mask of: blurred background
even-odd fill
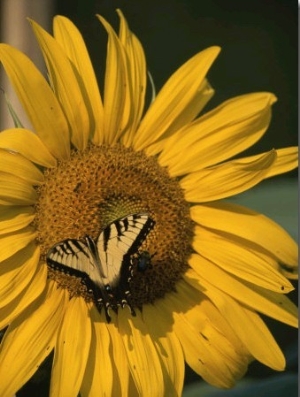
[[[87,44],[101,86],[105,63],[106,33],[95,17],[96,13],[102,14],[114,27],[118,28],[118,18],[114,9],[121,8],[132,30],[139,38],[145,49],[148,66],[154,81],[157,91],[172,73],[185,61],[199,51],[211,45],[222,46],[222,51],[208,75],[210,82],[217,92],[204,110],[211,109],[230,97],[256,91],[272,91],[278,98],[278,102],[274,105],[272,121],[267,133],[254,147],[247,150],[246,155],[281,147],[297,145],[298,129],[298,51],[298,4],[291,0],[253,0],[247,1],[234,0],[137,0],[0,0],[1,42],[6,42],[20,49],[33,59],[40,69],[45,72],[41,57],[26,17],[33,18],[51,33],[52,18],[57,13],[71,18],[81,31]],[[283,178],[275,178],[245,194],[238,196],[234,201],[258,210],[273,218],[283,226],[297,239],[297,172],[293,171]],[[290,378],[283,378],[257,363],[250,366],[247,379],[251,382],[269,382],[267,392],[262,384],[261,393],[255,390],[255,396],[284,396],[293,397],[297,395],[295,379],[290,383]],[[279,343],[288,356],[288,374],[296,375],[297,355],[297,331],[267,319],[268,324]],[[12,127],[12,122],[6,107],[3,91],[5,92],[25,125],[29,125],[0,68],[1,76],[0,89],[0,129]],[[200,379],[187,369],[185,396],[220,396],[215,392],[194,383]],[[35,378],[17,396],[48,396],[42,392],[45,381]],[[237,396],[234,391],[219,395]],[[240,396],[248,396],[246,389],[242,389]],[[284,394],[278,386],[278,380],[284,387]],[[297,297],[296,293],[291,296],[296,303]]]

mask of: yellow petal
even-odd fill
[[[173,294],[169,299],[165,299],[160,302],[160,308],[166,317],[169,312],[173,313],[174,322],[173,329],[182,346],[186,363],[207,382],[215,386],[227,388],[234,386],[234,380],[227,367],[228,363],[226,359],[218,349],[218,343],[226,350],[230,344],[220,333],[216,341],[210,341],[212,329],[207,321],[203,321],[202,328],[195,328],[183,311],[188,310],[188,304],[185,299],[185,296]],[[201,310],[199,313],[202,316]],[[198,302],[192,302],[195,304]]]
[[[6,206],[4,207],[0,207],[0,235],[8,233],[15,232],[26,227],[33,221],[34,217],[34,211],[33,207],[29,206],[24,207],[20,206]]]
[[[180,130],[169,138],[165,143],[165,148],[159,157],[159,163],[163,166],[168,166],[169,171],[172,176],[184,175],[190,172],[194,172],[221,162],[230,158],[251,146],[260,139],[266,130],[269,124],[271,116],[271,106],[276,99],[271,93],[255,93],[237,97],[229,100],[219,106]],[[185,155],[181,156],[184,151]]]
[[[28,58],[18,50],[5,44],[0,44],[0,59],[7,74],[37,134],[45,144],[53,156],[60,159],[68,158],[69,154],[69,135],[67,123],[65,117],[57,100],[50,87],[42,75]]]
[[[252,355],[258,360],[264,364],[276,370],[283,370],[285,365],[285,360],[283,355],[272,335],[264,323],[258,315],[226,294],[217,289],[210,283],[200,281],[197,276],[193,271],[189,271],[185,278],[186,281],[195,287],[201,288],[204,294],[208,296],[217,307],[233,329]]]
[[[97,15],[98,18],[108,33],[108,38],[106,62],[105,82],[104,87],[104,128],[103,135],[104,143],[115,144],[119,139],[130,121],[131,111],[131,106],[130,83],[126,63],[126,56],[123,48],[116,34],[110,24],[101,16]]]
[[[127,56],[128,77],[130,82],[131,120],[127,130],[122,139],[122,141],[127,147],[132,145],[133,138],[141,118],[144,106],[146,87],[146,62],[143,48],[136,36],[131,32],[125,19],[121,11],[117,10],[120,20],[119,38]]]
[[[160,314],[155,305],[145,305],[143,308],[143,318],[149,330],[150,335],[158,352],[158,355],[161,361],[165,386],[165,390],[168,392],[168,396],[181,396],[182,392],[184,377],[184,358],[181,344],[176,336],[170,329],[170,323]]]
[[[43,293],[47,280],[47,267],[45,264],[38,267],[36,272],[31,282],[15,299],[11,300],[8,304],[1,308],[0,329],[4,328],[11,323],[15,319]]]
[[[77,396],[82,382],[87,362],[91,344],[91,321],[88,312],[88,308],[86,303],[82,297],[73,297],[68,303],[58,337],[57,344],[55,348],[51,377],[50,392],[50,397],[64,396]]]
[[[234,347],[237,354],[239,354],[241,362],[240,364],[241,370],[244,366],[244,370],[246,370],[247,366],[252,360],[253,358],[250,354],[247,348],[240,339],[235,333],[230,324],[223,315],[217,308],[214,303],[203,294],[200,303],[200,305],[196,305],[195,308],[191,308],[187,314],[190,322],[195,326],[199,328],[198,323],[199,313],[200,311],[207,317],[214,327],[222,333]],[[198,316],[194,315],[194,311],[197,311],[197,315]],[[192,284],[188,284],[189,288]],[[201,288],[197,288],[201,292]]]
[[[185,190],[185,197],[187,201],[194,202],[204,202],[213,201],[232,196],[240,193],[251,188],[263,180],[276,159],[276,151],[274,150],[262,155],[254,161],[244,163],[237,160],[229,161],[223,164],[190,174],[183,178],[180,182],[181,187]]]
[[[191,111],[190,104],[198,93],[199,89],[202,85],[207,72],[213,62],[220,51],[219,47],[211,47],[197,54],[180,67],[170,78],[162,88],[153,102],[142,120],[134,141],[134,150],[141,150],[153,143],[159,138],[161,138],[174,132],[190,121]]]
[[[42,183],[44,179],[43,173],[36,167],[32,163],[22,156],[16,153],[9,152],[5,150],[0,150],[0,168],[2,172],[10,173],[16,175],[29,183],[33,185],[38,185]]]
[[[298,249],[296,242],[289,236],[287,232],[276,223],[265,216],[242,206],[228,203],[212,203],[204,205],[191,207],[191,216],[193,220],[202,226],[213,230],[219,234],[225,234],[234,242],[238,238],[243,238],[263,249],[269,251],[270,255],[276,257],[279,262],[289,266],[297,266],[298,260],[297,261]]]
[[[13,233],[2,235],[0,241],[0,262],[10,257],[23,248],[27,246],[30,242],[34,240],[36,236],[36,233],[34,229],[30,227],[26,227],[17,233]]]
[[[74,68],[66,55],[53,37],[49,34],[35,22],[30,20],[34,32],[37,38],[45,60],[51,84],[64,112],[69,124],[71,133],[71,140],[77,149],[84,150],[87,145],[90,132],[90,121],[81,87],[80,76],[74,72]]]
[[[17,176],[2,172],[0,174],[0,203],[4,205],[30,205],[36,203],[37,195],[35,189],[27,182]]]
[[[178,140],[181,135],[181,131],[185,130],[185,124],[189,124],[199,113],[204,107],[214,94],[214,90],[211,86],[207,79],[204,79],[196,94],[194,98],[187,106],[184,112],[184,117],[181,121],[182,129],[174,133],[169,137],[164,138],[159,140],[153,144],[148,147],[145,151],[148,156],[152,156],[156,155],[164,150],[163,156],[172,156],[172,160],[179,147],[175,144],[176,140],[172,139],[176,136]],[[188,155],[187,151],[184,155]],[[173,154],[173,148],[175,149]],[[161,162],[159,157],[159,162]],[[199,161],[196,163],[199,164]],[[174,170],[171,171],[174,172]]]
[[[284,323],[296,327],[297,325],[297,307],[284,295],[273,292],[247,282],[239,280],[234,276],[222,270],[211,262],[195,254],[193,254],[189,261],[190,265],[202,279],[210,284],[216,285],[218,289],[231,296],[235,299],[247,306],[255,310]]]
[[[250,357],[249,353],[244,348],[240,349],[240,343],[237,344],[235,339],[226,335],[226,329],[219,328],[221,323],[213,324],[211,314],[207,314],[205,310],[205,303],[208,303],[207,297],[184,281],[180,281],[176,286],[178,294],[173,295],[173,299],[176,298],[175,302],[181,301],[185,300],[188,308],[182,311],[185,318],[189,323],[205,340],[204,344],[206,348],[211,349],[211,364],[206,364],[217,367],[220,365],[218,378],[223,379],[224,387],[228,387],[233,384],[244,375],[247,369]]]
[[[68,18],[61,16],[56,16],[54,19],[54,24],[53,29],[55,38],[63,48],[64,51],[78,71],[78,75],[83,80],[79,80],[79,84],[83,83],[82,91],[82,95],[87,95],[85,100],[90,117],[91,129],[93,133],[93,140],[95,144],[101,144],[103,139],[102,137],[103,121],[103,106],[96,77],[94,71],[86,46],[80,32],[72,22]]]
[[[28,130],[20,128],[15,129],[11,129],[1,132],[0,137],[0,147],[9,150],[19,153],[29,160],[37,164],[47,167],[56,167],[56,160],[51,154],[38,136],[32,132]]]
[[[288,293],[294,289],[293,285],[270,263],[265,258],[261,256],[248,245],[238,240],[234,241],[228,240],[225,236],[221,236],[204,229],[196,226],[195,231],[195,235],[193,243],[194,248],[198,253],[226,271],[240,278],[252,283],[279,293]]]
[[[40,252],[39,248],[35,246],[32,242],[29,246],[19,251],[14,255],[7,259],[1,262],[0,271],[0,307],[4,307],[17,297],[28,285],[33,278],[34,274],[36,271],[40,256]]]
[[[101,319],[94,305],[90,310],[92,322],[92,331],[91,346],[84,377],[80,390],[80,396],[85,397],[113,396],[112,391],[114,378],[113,377],[112,360],[109,352],[111,347],[110,336],[108,332],[105,320],[103,315]]]
[[[124,345],[122,341],[122,336],[119,331],[117,323],[117,316],[115,313],[111,313],[112,320],[107,326],[110,335],[112,352],[111,358],[113,367],[114,374],[113,385],[113,391],[111,395],[114,396],[127,397],[133,395],[133,392],[128,394],[129,386],[129,380],[130,376],[129,367]],[[134,385],[134,390],[136,390]]]
[[[54,283],[48,290],[45,297],[37,300],[14,320],[6,332],[1,346],[0,359],[0,396],[12,396],[18,391],[35,372],[39,366],[50,353],[54,345],[55,336],[59,327],[65,307],[66,298],[66,294],[62,289],[58,289]]]
[[[147,396],[151,389],[151,396],[156,397],[164,396],[164,386],[160,362],[157,353],[144,322],[139,311],[137,311],[137,317],[128,317],[128,312],[124,309],[119,311],[118,318],[119,329],[121,334],[128,360],[131,373],[137,389],[141,395]]]
[[[277,157],[271,168],[267,171],[266,178],[273,177],[273,176],[285,173],[297,168],[298,164],[298,147],[288,147],[286,148],[276,149]],[[239,160],[242,163],[247,163],[250,161],[256,161],[259,157],[259,155],[255,155],[253,156],[245,157]]]

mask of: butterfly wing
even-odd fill
[[[93,283],[100,287],[103,285],[95,258],[94,251],[96,250],[94,241],[90,237],[86,237],[86,243],[75,239],[67,239],[56,244],[50,249],[47,255],[47,262],[49,266],[62,272],[81,277],[84,281],[84,275],[87,275]]]
[[[115,287],[118,283],[121,276],[121,269],[123,265],[127,266],[129,273],[130,271],[130,255],[136,252],[154,225],[154,221],[146,213],[141,213],[139,214],[132,214],[117,220],[113,222],[101,232],[96,242],[100,261],[102,269],[102,277],[111,288]]]

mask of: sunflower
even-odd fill
[[[259,313],[296,327],[297,309],[286,296],[293,288],[287,277],[296,278],[297,245],[279,225],[259,213],[223,200],[247,190],[265,179],[295,169],[297,162],[297,147],[285,148],[238,159],[231,158],[255,143],[267,130],[275,97],[267,92],[247,94],[229,100],[203,115],[198,116],[214,92],[205,76],[219,52],[219,47],[212,47],[198,53],[179,68],[165,84],[149,106],[145,106],[147,73],[143,48],[119,10],[120,26],[118,35],[103,17],[97,16],[108,34],[104,88],[101,96],[85,44],[77,28],[65,17],[55,16],[53,37],[33,21],[30,21],[48,68],[48,82],[28,58],[16,49],[6,44],[0,46],[1,62],[32,124],[32,131],[22,127],[5,130],[0,134],[1,162],[0,209],[1,250],[0,285],[1,306],[0,329],[6,329],[0,352],[0,396],[10,397],[26,383],[50,353],[54,352],[51,376],[50,396],[150,396],[178,396],[182,393],[185,362],[206,381],[218,387],[229,388],[244,375],[250,362],[255,359],[277,371],[285,368],[284,356]],[[133,234],[127,252],[123,243]]]

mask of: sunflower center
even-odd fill
[[[146,235],[137,251],[132,253],[129,282],[131,306],[138,307],[162,297],[165,293],[174,289],[175,284],[187,268],[187,260],[190,255],[193,225],[189,215],[189,207],[177,180],[170,178],[166,169],[162,168],[154,157],[148,157],[142,152],[136,152],[120,145],[99,147],[90,145],[84,152],[73,151],[69,160],[60,162],[56,168],[45,170],[45,183],[38,188],[37,214],[35,224],[38,234],[38,241],[42,250],[42,258],[46,259],[47,254],[52,247],[62,241],[81,241],[88,236],[87,242],[96,241],[100,233],[109,225],[119,219],[136,214],[147,214],[155,223]],[[90,292],[83,286],[78,277],[49,267],[49,277],[56,280],[60,287],[69,289],[71,296],[81,295],[87,300],[92,300]]]

